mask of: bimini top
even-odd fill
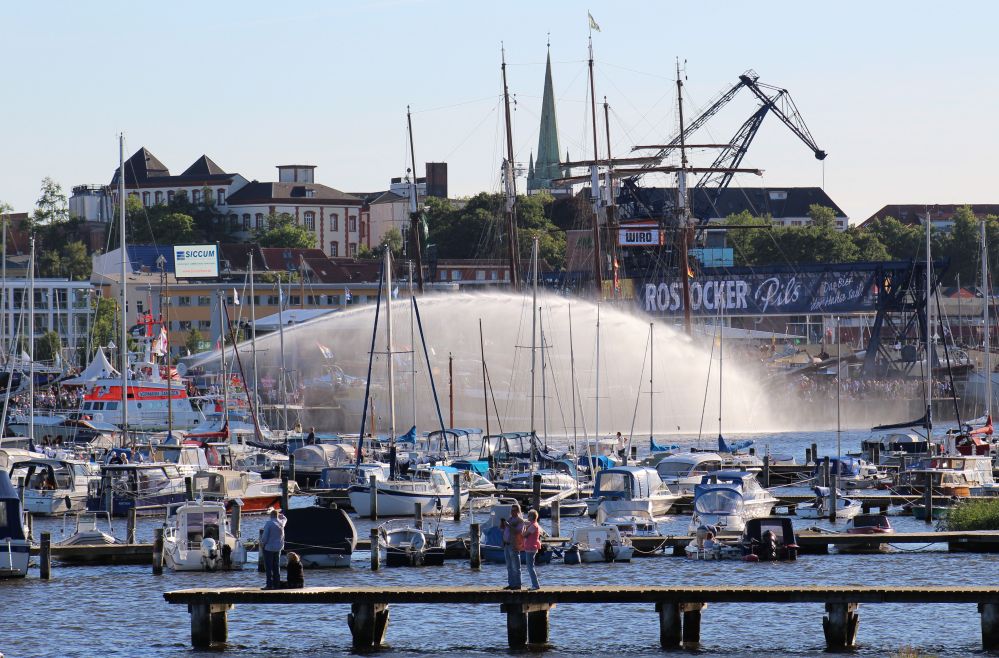
[[[857,476],[861,474],[861,461],[859,458],[846,456],[830,457],[830,467],[831,473],[841,476]],[[818,474],[822,466],[820,460],[812,474]]]

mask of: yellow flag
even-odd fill
[[[591,13],[588,11],[589,26],[590,30],[600,32],[601,28],[594,19]]]

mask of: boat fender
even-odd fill
[[[614,546],[610,540],[606,540],[604,547],[604,558],[606,562],[614,562]]]
[[[760,561],[760,559],[757,555],[753,554],[748,554],[743,557],[743,561],[752,563],[756,563]]]
[[[226,569],[232,568],[232,548],[227,544],[223,544],[221,550],[222,563]]]

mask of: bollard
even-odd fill
[[[924,501],[925,513],[925,523],[929,524],[932,523],[933,518],[933,498],[932,473],[928,472],[925,475]]]
[[[456,522],[460,522],[461,518],[461,474],[456,472],[453,476],[453,500],[452,504],[453,508],[453,520]]]
[[[806,446],[805,451],[805,465],[812,463],[812,455],[811,448]]]
[[[194,484],[192,476],[185,476],[185,485],[186,501],[194,501],[195,499]]]
[[[771,486],[770,481],[771,480],[770,467],[771,466],[770,461],[771,459],[769,453],[764,455],[763,462],[763,487],[768,488]]]
[[[241,510],[242,506],[241,501],[235,499],[232,503],[232,508],[230,514],[230,531],[232,535],[238,539],[241,537]]]
[[[414,505],[414,526],[418,529],[423,530],[423,513],[422,504],[417,501]]]
[[[152,574],[159,575],[163,573],[163,556],[164,534],[164,529],[161,527],[154,529],[154,539],[152,557]]]
[[[290,480],[296,480],[296,475],[295,458],[294,454],[290,454],[288,464],[288,476]]]
[[[380,567],[380,543],[379,539],[380,535],[378,528],[373,527],[370,531],[370,567],[372,571],[377,571]]]
[[[473,569],[479,569],[481,566],[480,539],[480,524],[476,522],[470,524],[470,567]]]
[[[286,473],[281,479],[281,507],[282,511],[289,511],[289,479]]]
[[[258,573],[262,573],[266,572],[265,565],[262,545],[263,543],[263,531],[262,529],[258,531],[257,560],[257,569]]]
[[[51,536],[50,532],[42,532],[40,543],[40,578],[43,580],[49,580],[51,576]]]
[[[371,475],[369,478],[370,511],[369,518],[373,521],[378,519],[377,483],[376,475]]]
[[[818,463],[819,455],[818,457],[817,443],[812,443],[811,446],[811,451],[812,457],[816,464]]]
[[[127,524],[126,541],[127,544],[136,544],[136,534],[137,512],[134,506],[128,510]]]
[[[551,504],[551,533],[553,537],[560,537],[560,500],[554,500]]]
[[[837,518],[837,480],[838,480],[836,471],[835,470],[831,473],[830,482],[830,522],[836,522]],[[838,469],[838,463],[837,465],[837,471]]]
[[[539,512],[540,515],[541,499],[541,495],[542,475],[539,473],[534,473],[532,480],[532,501],[531,508]]]

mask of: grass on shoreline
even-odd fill
[[[960,502],[949,511],[947,518],[942,521],[942,525],[949,531],[999,530],[999,499],[994,500],[977,500]]]

